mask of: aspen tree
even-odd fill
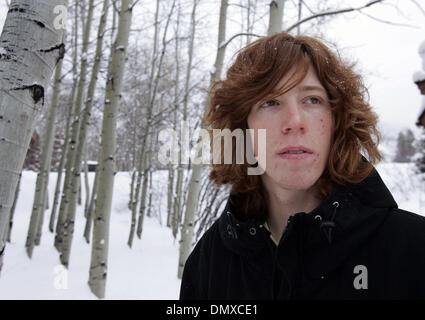
[[[197,210],[199,197],[199,193],[201,185],[202,169],[203,169],[202,164],[195,164],[194,163],[188,189],[189,188],[183,226],[182,225],[179,256],[178,271],[178,278],[181,279],[185,263],[189,254],[191,249],[194,230],[194,222]],[[225,46],[221,45],[225,42],[227,12],[228,2],[227,0],[221,0],[218,36],[218,45],[214,67],[211,73],[210,88],[214,82],[219,79],[222,71],[225,51]],[[208,97],[206,105],[203,112],[206,113],[208,109],[210,96]],[[202,144],[198,143],[198,147]]]
[[[156,6],[154,22],[154,38],[151,61],[151,67],[149,80],[148,85],[148,104],[146,112],[146,120],[145,129],[143,135],[143,139],[141,144],[141,148],[138,157],[138,163],[136,171],[137,173],[137,178],[135,188],[135,192],[133,189],[133,202],[131,206],[132,216],[129,236],[128,243],[131,248],[136,226],[137,214],[137,209],[139,198],[143,172],[142,173],[145,149],[147,137],[149,131],[150,121],[152,109],[151,103],[153,94],[152,91],[153,90],[152,83],[154,82],[155,70],[155,62],[157,58],[157,54],[159,25],[158,17],[159,15],[159,8],[160,0],[156,0]]]
[[[9,222],[9,213],[13,202],[14,194],[37,118],[44,103],[44,95],[55,67],[64,54],[64,43],[63,45],[67,0],[34,1],[30,0],[16,0],[11,3],[0,39],[1,52],[0,57],[0,196],[0,268],[1,270],[5,247],[5,238],[4,233]]]
[[[147,120],[144,132],[139,158],[139,162],[137,170],[138,174],[135,194],[134,195],[134,203],[132,207],[132,222],[135,215],[136,215],[138,199],[142,182],[142,175],[143,177],[143,185],[146,186],[147,176],[142,173],[145,172],[146,166],[143,166],[149,132],[152,120],[152,111],[155,100],[162,68],[163,62],[167,44],[166,37],[170,20],[174,10],[176,0],[173,0],[170,10],[168,14],[165,27],[163,32],[162,43],[162,50],[159,59],[156,75],[155,74],[155,65],[157,45],[158,22],[159,0],[157,0],[157,9],[155,15],[155,25],[154,46],[153,50],[151,71],[148,94],[149,99],[146,118]],[[139,220],[137,224],[137,229],[136,233],[140,239],[141,234],[144,210],[145,206],[144,202],[146,197],[142,197],[141,204],[140,203],[141,209],[139,212]],[[128,243],[130,247],[133,239],[134,230],[130,230],[130,234]],[[131,228],[134,228],[133,223]]]
[[[298,21],[301,21],[302,14],[302,10],[303,0],[299,0],[298,3]],[[297,27],[297,35],[300,35],[301,31],[300,26],[299,24]]]
[[[45,201],[47,194],[48,176],[50,172],[51,159],[52,155],[55,129],[56,115],[59,94],[62,68],[62,58],[58,64],[55,71],[53,91],[49,111],[48,119],[44,136],[44,141],[41,154],[40,169],[37,177],[33,205],[26,243],[26,252],[31,259],[36,237],[39,243],[40,236],[37,237],[38,231],[40,228],[40,234],[43,221]]]
[[[42,230],[43,225],[44,221],[44,214],[45,212],[48,208],[48,200],[49,202],[48,195],[48,191],[47,187],[49,182],[49,175],[47,175],[44,188],[44,195],[42,203],[41,201],[40,215],[38,220],[36,234],[34,240],[34,245],[38,246],[39,245],[40,245]],[[47,172],[50,172],[50,167],[49,165],[49,171]]]
[[[82,157],[86,138],[87,128],[91,114],[91,110],[93,105],[94,94],[99,70],[103,44],[103,38],[108,10],[109,4],[109,0],[104,0],[102,14],[99,22],[96,47],[95,59],[89,84],[85,106],[79,123],[78,134],[78,142],[75,154],[74,164],[74,171],[72,176],[70,197],[67,217],[62,254],[61,259],[63,263],[68,263],[74,230],[74,223],[76,211],[76,206],[77,202],[75,197],[77,192],[77,185],[80,178],[80,165],[82,161]],[[91,27],[87,20],[87,27]],[[90,11],[88,17],[90,16]]]
[[[86,223],[84,231],[84,239],[85,237],[87,243],[90,243],[90,232],[93,219],[93,214],[95,205],[95,201],[97,193],[98,184],[99,178],[98,180],[99,174],[99,163],[96,169],[95,177],[92,189],[90,200],[90,202],[88,206],[86,214],[85,213],[86,219]]]
[[[86,219],[86,223],[84,231],[84,237],[87,243],[91,242],[90,241],[90,232],[94,214],[95,204],[97,194],[99,177],[99,173],[101,169],[101,156],[99,152],[96,170],[95,177],[92,189],[92,193],[90,199],[90,203],[85,214]],[[95,61],[90,82],[86,107],[86,112],[88,106],[91,105],[90,108],[91,110],[93,102],[93,97],[90,99],[91,96],[94,96],[95,81],[99,72],[100,66],[100,59],[96,58]],[[101,19],[98,32],[98,37],[96,47],[96,57],[102,52],[103,42],[100,36],[101,34],[103,38],[103,32],[105,28],[107,19],[107,14],[104,14]],[[113,46],[113,37],[116,33],[116,15],[115,4],[112,9],[112,16],[111,39],[110,38],[111,49]],[[109,8],[105,0],[103,12]],[[112,59],[113,49],[110,53],[109,62]],[[111,64],[109,64],[108,69],[108,75],[110,72]],[[92,89],[94,93],[90,93]]]
[[[69,149],[67,155],[65,178],[62,192],[63,196],[59,211],[63,210],[64,222],[56,231],[56,240],[60,250],[60,261],[66,267],[68,266],[75,220],[75,214],[78,192],[78,188],[80,184],[81,160],[81,155],[82,149],[78,148],[80,136],[81,110],[83,101],[84,91],[86,87],[87,67],[87,55],[94,9],[94,0],[89,0],[88,11],[83,33],[82,52],[80,71],[80,75],[79,79],[75,104],[74,118],[71,129],[71,138],[69,144]],[[76,163],[77,159],[80,162]]]
[[[149,131],[151,127],[152,117],[152,110],[154,105],[158,87],[159,82],[161,75],[163,65],[163,61],[167,45],[166,37],[170,21],[174,11],[176,0],[173,0],[170,10],[167,17],[166,24],[164,28],[162,40],[162,46],[158,64],[157,73],[155,77],[152,91],[152,95],[150,100],[148,109],[149,111],[147,119],[147,125],[145,131],[145,136],[144,140],[142,144],[142,154],[146,153],[145,152],[145,147],[147,143],[146,139],[149,135]],[[146,165],[144,166],[143,183],[142,193],[139,213],[139,217],[137,229],[137,234],[138,238],[141,238],[143,219],[145,213],[146,207],[146,196],[148,184],[149,173],[149,169],[151,162],[148,156],[146,160]],[[148,148],[147,153],[151,155],[151,151]]]
[[[89,177],[88,158],[88,148],[86,143],[84,153],[84,174],[85,194],[85,203],[84,208],[85,218],[87,213],[90,200],[90,192]]]
[[[115,169],[116,132],[118,104],[121,95],[123,74],[124,70],[133,9],[132,0],[122,0],[119,15],[118,30],[113,49],[110,71],[107,77],[106,89],[102,127],[101,150],[101,170],[99,173],[99,184],[96,202],[95,215],[93,230],[92,246],[92,250],[88,283],[91,290],[98,298],[103,298],[105,294],[108,264],[109,225],[110,219]]]
[[[194,42],[196,31],[196,11],[199,0],[193,0],[191,16],[190,35],[188,47],[188,54],[189,58],[186,70],[186,74],[184,90],[183,105],[183,123],[186,123],[187,119],[187,109],[188,105],[189,89],[191,77],[193,58],[194,46]],[[177,172],[176,190],[174,194],[174,210],[172,223],[173,225],[173,234],[174,238],[176,238],[179,225],[181,221],[181,217],[182,207],[181,203],[183,195],[182,196],[183,180],[183,166],[179,161]],[[185,152],[180,149],[179,152],[180,155]],[[181,132],[182,138],[185,134],[185,132]]]
[[[269,19],[269,23],[268,30],[267,34],[270,35],[277,33],[282,32],[283,13],[284,9],[284,5],[286,0],[272,0],[270,4]]]
[[[75,0],[74,5],[74,22],[72,26],[73,30],[73,54],[72,69],[73,79],[71,93],[68,99],[67,106],[68,111],[66,120],[64,142],[60,161],[58,171],[53,203],[50,217],[49,228],[50,232],[54,232],[54,224],[56,217],[57,206],[59,205],[59,199],[61,192],[62,176],[69,147],[69,141],[71,122],[74,110],[74,103],[78,82],[77,60],[78,52],[78,14],[77,5],[79,0]],[[62,225],[65,218],[63,210],[59,213],[58,220],[56,224],[56,233],[59,226]],[[60,250],[57,240],[57,237],[55,237],[54,245],[59,252]]]
[[[138,238],[140,239],[142,234],[143,224],[145,209],[146,198],[148,183],[148,174],[150,163],[151,162],[149,158],[150,152],[149,148],[144,154],[143,171],[143,180],[140,205],[139,211],[139,215],[137,225],[137,229],[136,233]],[[146,143],[150,145],[150,140],[151,142],[152,137],[153,136],[149,135],[147,137]]]
[[[6,238],[9,243],[11,240],[11,233],[13,225],[13,220],[14,214],[16,207],[16,205],[20,190],[20,186],[22,175],[20,172],[17,185],[15,193],[12,207],[10,211],[9,223],[7,225],[7,231],[4,232],[8,234],[7,235]]]
[[[174,101],[173,124],[173,132],[176,132],[177,127],[178,111],[179,98],[180,82],[180,69],[179,46],[179,32],[180,22],[181,8],[179,3],[176,26],[175,35],[175,74],[174,97]],[[167,227],[172,227],[171,223],[173,215],[173,202],[175,189],[174,185],[175,169],[175,164],[172,162],[168,171],[168,179],[169,177],[168,186],[167,211],[167,221],[166,223]],[[175,142],[177,141],[173,141],[173,152],[175,152]]]

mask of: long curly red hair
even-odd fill
[[[209,109],[202,124],[210,129],[228,129],[233,130],[240,128],[246,134],[248,115],[252,107],[258,102],[271,96],[272,92],[281,79],[293,66],[297,67],[299,76],[288,91],[303,80],[310,62],[313,66],[321,83],[327,91],[334,120],[334,129],[331,147],[326,168],[316,183],[317,197],[322,200],[332,191],[336,184],[357,183],[366,178],[372,170],[375,163],[383,159],[377,147],[380,137],[377,128],[377,117],[368,103],[369,95],[361,76],[353,71],[354,64],[345,63],[322,42],[317,39],[306,36],[295,36],[285,33],[279,33],[274,35],[258,39],[241,50],[228,70],[225,79],[214,83],[210,92]],[[213,164],[209,177],[217,185],[231,184],[231,191],[235,205],[245,218],[265,219],[267,215],[267,197],[259,175],[247,175],[248,162],[245,157],[245,163],[239,165],[234,161],[230,164]],[[237,148],[233,143],[233,159]]]

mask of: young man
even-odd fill
[[[352,66],[344,64],[320,40],[303,36],[294,37],[284,32],[257,40],[242,50],[228,71],[225,80],[217,82],[213,88],[210,110],[203,123],[215,129],[266,129],[266,158],[259,157],[259,147],[254,143],[254,153],[265,172],[261,175],[248,175],[249,164],[213,164],[210,178],[217,184],[232,184],[232,190],[224,212],[199,241],[186,262],[180,292],[180,299],[425,299],[425,218],[399,208],[373,165],[382,158],[378,150],[379,134],[376,128],[377,118],[366,101],[365,88],[359,75],[353,72]]]

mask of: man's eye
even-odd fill
[[[261,103],[261,107],[265,107],[265,108],[274,106],[278,103],[274,100],[269,100],[267,101],[262,104]]]
[[[307,101],[311,100],[311,103],[314,104],[320,104],[321,102],[322,101],[318,98],[314,97],[311,97],[307,99]]]

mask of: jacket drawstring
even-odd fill
[[[339,202],[338,201],[334,201],[332,205],[334,206],[334,210],[330,220],[326,220],[321,222],[320,224],[320,228],[324,233],[330,245],[332,242],[332,231],[335,226],[335,224],[334,220],[336,215],[336,211],[339,206]]]

